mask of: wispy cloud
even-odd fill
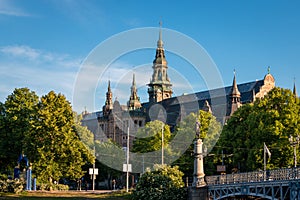
[[[41,49],[36,49],[26,45],[11,45],[9,46],[0,46],[0,76],[2,80],[2,86],[0,92],[0,101],[3,101],[12,92],[14,88],[25,87],[35,91],[40,95],[46,94],[51,90],[64,94],[72,103],[73,109],[79,112],[86,107],[90,111],[95,111],[102,107],[105,101],[105,94],[107,91],[107,84],[110,79],[114,98],[117,98],[121,104],[125,104],[129,99],[133,73],[135,74],[138,93],[143,103],[148,100],[147,86],[153,73],[152,63],[148,63],[141,65],[134,65],[123,60],[118,60],[108,66],[101,65],[101,59],[97,64],[85,62],[81,65],[81,58],[74,58],[67,54],[59,54]],[[175,96],[185,93],[192,93],[193,89],[186,77],[185,77],[173,68],[169,66],[168,72],[172,82]]]
[[[132,64],[122,61],[118,61],[108,66],[98,65],[91,63],[84,63],[78,73],[75,81],[73,93],[73,101],[76,108],[82,109],[86,107],[91,111],[97,110],[97,108],[100,108],[105,101],[105,94],[107,91],[107,84],[110,79],[113,95],[113,99],[117,97],[121,104],[126,104],[130,94],[130,88],[132,83],[132,79],[133,73],[135,73],[136,79],[136,83],[138,90],[139,95],[143,97],[143,93],[147,93],[146,89],[139,89],[142,87],[146,87],[147,82],[152,72],[151,65],[145,66],[141,66],[133,68]]]
[[[74,67],[74,66],[78,67],[80,62],[79,58],[75,60],[68,55],[66,54],[58,54],[41,50],[39,49],[35,49],[29,46],[23,45],[11,45],[9,46],[4,46],[0,47],[0,53],[7,58],[8,57],[12,57],[15,59],[22,59],[28,62],[34,62],[38,64],[54,64],[56,65],[52,67],[58,66],[61,67]]]
[[[64,94],[70,101],[72,93],[73,85],[80,63],[80,59],[71,57],[65,54],[58,54],[39,49],[35,49],[29,46],[23,45],[20,46],[17,45],[13,46],[6,46],[0,47],[0,75],[2,80],[1,85],[2,90],[0,90],[0,101],[4,101],[7,96],[15,89],[13,88],[27,87],[32,90],[37,92],[39,95],[43,95],[47,93],[51,90]]]
[[[30,14],[25,11],[21,8],[13,4],[13,1],[7,0],[1,0],[0,3],[0,15],[14,16],[19,17],[26,17],[31,16]]]
[[[90,111],[98,110],[104,105],[106,96],[105,95],[107,91],[108,81],[110,81],[113,94],[113,100],[117,99],[123,105],[127,104],[130,94],[130,89],[132,84],[133,72],[135,75],[136,85],[138,90],[138,94],[141,99],[141,102],[147,102],[148,100],[147,85],[149,82],[153,72],[152,63],[149,63],[133,67],[132,63],[125,62],[120,60],[108,66],[103,66],[90,63],[85,63],[82,68],[77,77],[73,93],[73,102],[75,103],[75,107],[82,110],[85,106]],[[172,79],[171,81],[174,87],[174,96],[181,95],[184,93],[190,93],[195,92],[194,89],[188,79],[183,76],[173,68],[169,68],[169,74]]]
[[[0,52],[5,54],[17,57],[21,57],[31,59],[35,59],[42,54],[39,51],[39,50],[34,49],[28,46],[22,46],[14,45],[12,46],[5,46],[0,48]]]

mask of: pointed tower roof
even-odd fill
[[[112,92],[111,91],[110,79],[108,82],[108,92]]]
[[[233,97],[240,97],[240,93],[237,86],[236,79],[236,72],[234,69],[234,77],[232,87],[231,94],[229,94]]]
[[[294,82],[293,93],[295,97],[297,97],[296,84],[295,78],[294,77]]]
[[[159,24],[159,29],[160,27],[159,34],[159,40],[157,42],[157,48],[163,48],[162,33],[162,21],[160,21]]]
[[[138,97],[137,92],[136,84],[135,79],[135,75],[133,72],[133,77],[131,89],[131,93],[128,103],[128,108],[129,110],[133,110],[141,108],[140,98]]]
[[[162,23],[160,20],[159,34],[159,38],[157,42],[157,46],[155,60],[154,58],[153,64],[158,64],[167,65],[167,60],[166,62],[165,55],[163,46],[162,33]]]
[[[162,35],[162,23],[160,22],[159,34],[159,38],[157,42],[157,45],[155,58],[153,61],[153,67],[152,65],[153,71],[152,77],[150,80],[148,91],[149,97],[149,102],[159,102],[165,99],[172,97],[172,85],[168,76],[168,65],[167,60],[166,60],[163,46]]]
[[[106,94],[106,99],[104,107],[103,105],[103,110],[104,114],[108,114],[109,110],[112,110],[113,108],[113,102],[112,97],[113,99],[113,95],[111,91],[110,79],[108,82],[108,86]]]

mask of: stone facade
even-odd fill
[[[223,124],[238,108],[244,104],[253,102],[257,98],[261,98],[266,95],[268,91],[275,87],[275,80],[268,69],[268,74],[261,80],[254,81],[241,84],[237,84],[235,73],[232,86],[199,92],[191,94],[173,97],[172,84],[168,76],[168,66],[164,51],[162,37],[162,33],[160,29],[155,58],[153,62],[153,73],[148,86],[149,101],[144,103],[140,102],[137,91],[134,73],[133,77],[130,96],[127,105],[120,105],[118,100],[113,101],[113,96],[109,81],[106,96],[106,100],[102,110],[92,113],[84,112],[83,117],[82,124],[88,127],[94,133],[97,140],[103,141],[111,139],[123,147],[126,146],[128,126],[131,134],[136,132],[139,127],[143,127],[147,121],[158,119],[167,123],[173,131],[177,123],[187,115],[192,112],[196,112],[200,109],[210,112]],[[135,137],[130,135],[130,147]]]

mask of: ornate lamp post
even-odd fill
[[[203,143],[201,138],[200,140],[200,127],[201,125],[199,121],[197,120],[195,128],[196,136],[196,138],[194,142],[194,174],[192,187],[202,187],[206,185],[204,178],[205,177],[203,163]]]

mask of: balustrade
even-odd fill
[[[300,177],[300,168],[285,168],[283,169],[279,169],[263,171],[258,171],[242,173],[226,174],[221,175],[207,176],[205,177],[207,185],[229,184],[242,183],[256,182],[269,181],[279,181],[284,180],[299,179]]]

